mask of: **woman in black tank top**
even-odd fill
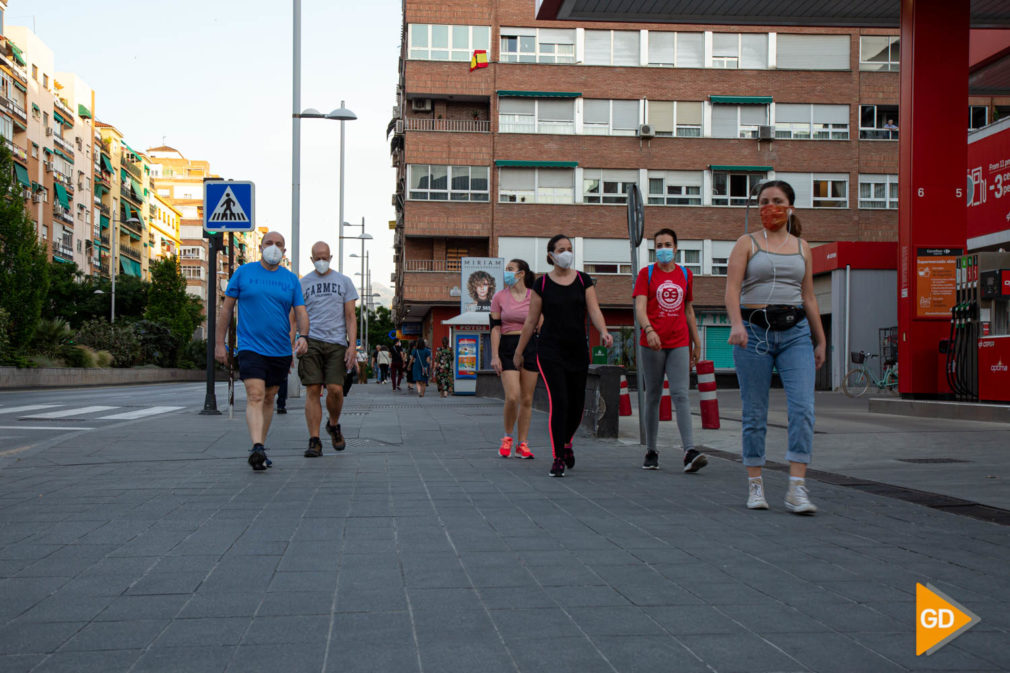
[[[537,363],[547,388],[550,407],[549,418],[549,435],[554,459],[549,476],[563,478],[566,467],[571,469],[575,463],[571,440],[581,421],[585,399],[585,386],[590,358],[584,325],[587,315],[601,336],[603,345],[610,348],[613,341],[600,310],[592,279],[586,274],[571,268],[574,257],[570,240],[560,233],[549,240],[547,261],[555,268],[534,282],[529,311],[516,350],[516,367],[521,366],[523,350],[530,340],[535,327],[542,314],[543,320],[537,342]]]

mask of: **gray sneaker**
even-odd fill
[[[769,507],[764,495],[763,486],[763,482],[761,479],[749,480],[749,494],[746,506],[750,509],[768,509]]]
[[[816,506],[810,502],[807,489],[803,480],[799,482],[791,482],[785,500],[785,506],[790,512],[798,514],[814,514],[817,510]]]

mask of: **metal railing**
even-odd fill
[[[118,246],[120,253],[137,261],[141,261],[141,247],[128,244],[120,244]]]
[[[142,225],[134,225],[125,219],[118,223],[123,231],[131,231],[139,235],[143,233],[142,229]]]
[[[54,98],[54,107],[64,113],[67,117],[67,121],[73,123],[74,119],[74,113],[67,104],[63,103],[59,98]]]
[[[26,109],[18,103],[15,99],[4,96],[0,96],[0,105],[22,119],[27,121]]]
[[[54,144],[56,145],[66,152],[68,152],[70,157],[74,159],[74,153],[75,151],[72,144],[68,142],[59,136],[54,134],[53,136]]]
[[[111,210],[109,206],[105,204],[100,204],[99,209],[101,214],[107,217],[111,217]]]
[[[5,143],[10,150],[13,156],[22,160],[23,161],[27,161],[27,151],[9,139],[4,138]]]
[[[70,242],[53,240],[52,243],[53,254],[68,260],[73,260],[73,252],[72,239]]]
[[[135,178],[139,181],[142,179],[140,169],[137,164],[140,162],[136,162],[131,158],[133,157],[132,153],[122,152],[121,155],[121,166]]]
[[[459,272],[461,268],[459,260],[450,260],[444,259],[442,260],[405,260],[404,265],[405,272]]]
[[[125,182],[120,185],[120,193],[122,197],[128,199],[132,202],[138,205],[142,205],[142,197],[134,194],[132,187],[128,182]]]
[[[69,210],[63,208],[58,203],[54,205],[53,213],[55,217],[60,220],[68,224],[73,224],[74,222],[73,218]]]
[[[473,133],[490,133],[490,120],[464,120],[442,119],[412,118],[406,118],[406,131],[427,131]]]

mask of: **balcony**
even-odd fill
[[[59,136],[54,134],[53,137],[54,144],[66,153],[68,153],[68,157],[72,160],[74,159],[74,153],[75,151],[72,144]]]
[[[122,197],[129,200],[138,206],[142,205],[142,197],[135,194],[130,183],[124,182],[120,187],[120,193]]]
[[[4,138],[5,143],[15,159],[19,160],[22,162],[27,163],[27,151],[9,139]]]
[[[143,234],[143,228],[142,224],[135,224],[128,222],[124,217],[124,221],[119,222],[121,233],[132,232],[139,236]]]
[[[4,53],[6,50],[6,45],[3,45],[0,49],[0,62],[9,67],[15,75],[16,79],[19,79],[22,84],[27,84],[28,78],[27,70],[18,64],[13,58],[9,57]]]
[[[0,107],[7,110],[13,115],[18,118],[24,123],[28,122],[25,108],[17,101],[12,98],[0,95]]]
[[[58,257],[67,261],[73,261],[73,251],[72,238],[71,240],[55,241],[57,240],[52,241],[52,249],[54,257]]]
[[[123,168],[138,181],[142,180],[141,171],[137,164],[140,162],[134,161],[132,153],[122,152],[120,157],[121,163],[121,167]]]
[[[407,272],[427,272],[431,273],[446,272],[459,272],[461,269],[459,260],[419,260],[413,259],[404,261],[404,270]]]
[[[75,114],[68,105],[58,98],[54,98],[54,107],[63,114],[66,119],[72,123],[74,119]]]
[[[95,172],[95,181],[96,183],[105,187],[111,190],[111,183],[107,176],[104,172]]]
[[[111,217],[111,210],[109,206],[104,204],[100,204],[99,209],[101,214],[107,217]]]
[[[65,209],[57,203],[54,204],[53,213],[56,219],[67,224],[73,225],[74,221],[71,213],[69,209]]]
[[[155,205],[156,204],[150,203],[149,206],[148,213],[149,211],[149,217],[153,219],[157,217],[157,209]]]
[[[405,123],[406,131],[424,131],[470,133],[490,133],[490,120],[466,120],[444,119],[412,118],[406,118]]]
[[[139,262],[142,254],[140,246],[138,246],[127,244],[122,244],[118,246],[119,248],[119,252],[123,255]]]

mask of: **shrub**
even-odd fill
[[[207,343],[204,338],[199,340],[193,340],[183,347],[179,356],[179,366],[184,368],[197,369],[206,369],[206,347]]]
[[[112,367],[114,360],[113,356],[108,350],[100,350],[95,353],[96,363],[96,367],[105,368]]]
[[[9,315],[5,309],[0,308],[0,364],[7,364],[13,362],[13,352],[10,346],[9,338],[8,334],[10,321]]]
[[[91,368],[96,366],[95,352],[86,346],[82,346],[70,344],[63,344],[58,351],[58,355],[68,367]]]
[[[38,321],[36,329],[31,341],[31,352],[48,357],[55,357],[60,355],[61,347],[70,342],[73,335],[64,320],[57,318],[55,319],[43,319]]]
[[[168,327],[160,323],[147,320],[141,320],[133,324],[133,330],[139,340],[140,348],[140,364],[162,367],[171,367],[175,365],[178,348],[177,341]]]
[[[141,355],[141,342],[131,326],[120,323],[112,324],[102,318],[85,322],[74,338],[77,344],[86,345],[96,350],[108,351],[113,359],[113,367],[130,367],[139,362]]]

